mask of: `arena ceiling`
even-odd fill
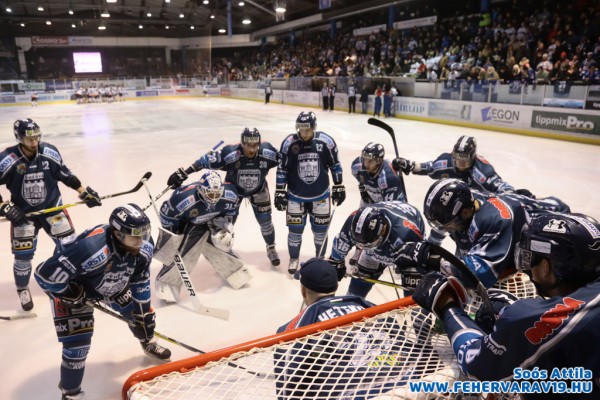
[[[219,35],[219,29],[228,29],[227,0],[37,0],[0,0],[0,34],[5,37],[28,36],[152,36],[175,37],[205,36],[209,31],[213,35]],[[287,22],[322,13],[323,21],[349,14],[355,14],[361,10],[408,2],[409,0],[392,1],[388,0],[330,0],[331,7],[323,10],[319,10],[319,4],[325,0],[284,0],[286,10],[284,21],[276,22],[275,3],[283,0],[231,0],[231,26],[232,34],[246,34]],[[248,17],[252,23],[246,25],[242,21]],[[104,25],[107,30],[99,30],[99,25]],[[108,11],[109,17],[101,16]]]

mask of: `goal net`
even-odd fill
[[[341,317],[190,358],[143,370],[129,377],[122,388],[123,399],[139,400],[188,399],[272,399],[277,400],[376,399],[380,400],[403,399],[438,399],[477,398],[445,393],[411,391],[411,382],[452,382],[463,379],[448,339],[434,315],[426,313],[408,297],[387,303]],[[530,297],[532,285],[523,274],[510,278],[513,293]],[[474,298],[469,306],[474,310],[478,299]]]

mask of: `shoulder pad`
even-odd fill
[[[321,131],[317,131],[316,133],[315,131],[315,139],[317,139],[324,142],[330,149],[334,148],[336,146],[335,142],[330,136],[325,133]]]
[[[444,159],[440,159],[442,160],[436,160],[433,164],[433,169],[436,170],[447,169],[449,165],[448,161]]]
[[[140,247],[140,252],[143,256],[149,260],[151,260],[153,256],[154,248],[153,244],[149,241],[144,241],[141,248]]]
[[[0,175],[9,170],[11,166],[12,166],[16,163],[19,158],[19,156],[12,152],[8,152],[10,153],[5,153],[5,155],[0,161]]]
[[[110,251],[106,243],[88,258],[81,263],[82,271],[87,272],[97,269],[105,264],[109,259]]]
[[[226,164],[229,164],[237,161],[240,157],[240,153],[239,149],[235,148],[233,147],[235,146],[230,146],[230,148],[223,149],[221,153],[223,160]]]
[[[268,160],[277,161],[277,151],[274,149],[265,148],[261,148],[261,157],[268,159]]]
[[[196,203],[196,199],[193,193],[191,193],[187,196],[186,196],[178,202],[175,206],[175,207],[180,213],[184,211],[192,206]]]
[[[42,149],[41,153],[48,158],[50,158],[59,164],[63,163],[60,155],[57,149],[52,147],[47,144],[43,143],[40,145]]]
[[[281,147],[281,151],[282,153],[286,153],[291,145],[296,141],[298,140],[298,138],[296,134],[289,134],[284,140],[282,143]]]
[[[481,184],[485,183],[485,182],[487,179],[486,175],[479,169],[475,167],[474,166],[471,170],[471,174],[474,180],[479,183]]]

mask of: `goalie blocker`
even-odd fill
[[[242,261],[236,253],[232,251],[226,252],[216,247],[209,239],[210,231],[205,231],[196,243],[184,243],[184,235],[177,235],[159,227],[159,234],[154,258],[161,261],[164,265],[156,280],[156,288],[159,298],[168,302],[179,302],[181,289],[185,279],[191,279],[185,274],[181,274],[178,268],[187,266],[187,273],[191,274],[195,268],[201,254],[203,255],[219,275],[225,279],[232,288],[239,289],[246,285],[251,278],[250,274]],[[186,284],[186,290],[191,290],[190,285]],[[188,237],[188,242],[193,238]],[[183,254],[179,254],[180,248]]]

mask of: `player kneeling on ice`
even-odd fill
[[[83,395],[81,388],[86,358],[90,348],[94,325],[94,309],[87,301],[98,301],[107,304],[131,322],[130,329],[139,340],[145,353],[150,356],[162,360],[170,359],[171,352],[157,343],[154,338],[155,314],[151,306],[150,277],[150,267],[154,246],[150,231],[150,221],[140,207],[134,204],[128,204],[112,210],[108,225],[100,225],[85,231],[69,246],[37,267],[35,273],[36,280],[50,298],[56,332],[63,348],[59,387],[63,392],[62,400],[82,399]]]
[[[348,294],[366,297],[374,284],[360,278],[378,279],[389,265],[394,264],[404,243],[423,240],[425,236],[425,224],[420,212],[410,204],[398,201],[391,201],[372,204],[359,209],[351,214],[346,220],[339,234],[334,238],[332,251],[329,260],[336,268],[338,272],[338,279],[342,279],[346,273],[345,258],[353,246],[363,250],[354,264],[350,266],[350,272],[352,279],[348,289]],[[422,274],[415,269],[406,268],[401,274],[404,287],[414,288]]]
[[[599,399],[600,357],[585,350],[585,344],[600,342],[600,309],[598,305],[600,289],[600,224],[590,217],[580,214],[563,214],[555,213],[535,216],[521,230],[515,258],[517,268],[529,276],[541,298],[515,300],[510,294],[499,290],[489,297],[496,316],[479,311],[475,323],[463,309],[464,287],[457,279],[434,272],[425,275],[413,294],[413,300],[426,310],[432,311],[442,320],[462,371],[468,376],[483,381],[497,381],[515,378],[515,383],[536,383],[533,381],[525,382],[514,373],[516,368],[532,371],[536,368],[543,373],[537,381],[543,383],[557,383],[562,380],[571,389],[579,388],[578,392],[542,392],[527,394],[527,399]],[[580,371],[582,376],[570,376],[570,371]]]
[[[223,183],[221,177],[215,171],[204,171],[198,181],[175,190],[170,199],[163,203],[160,210],[161,228],[155,258],[164,263],[156,279],[156,287],[159,298],[168,302],[178,302],[183,281],[180,268],[173,263],[177,255],[181,256],[188,273],[192,272],[201,253],[222,277],[235,289],[239,289],[247,283],[251,277],[238,255],[232,251],[234,224],[238,214],[240,201],[235,186],[229,183]]]
[[[204,155],[186,169],[180,168],[170,176],[167,183],[177,189],[189,175],[204,168],[211,169],[218,169],[226,171],[226,181],[231,183],[236,187],[240,201],[245,198],[249,199],[256,219],[259,224],[261,232],[267,248],[267,255],[273,267],[280,265],[280,259],[275,247],[275,233],[272,219],[271,202],[269,188],[266,180],[269,170],[276,167],[278,163],[278,152],[270,143],[261,141],[261,133],[255,128],[245,128],[241,134],[240,143],[226,146],[221,151],[212,151]]]

